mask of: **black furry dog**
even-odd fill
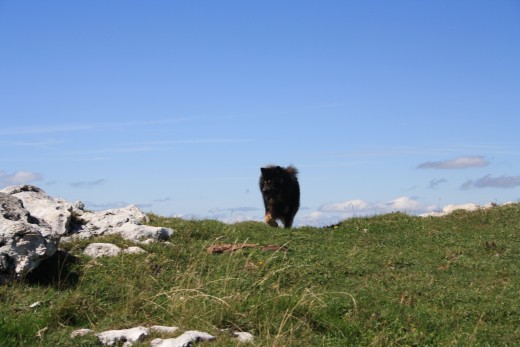
[[[279,166],[268,166],[262,168],[259,185],[263,198],[265,209],[265,219],[266,223],[274,227],[278,227],[276,220],[278,219],[282,221],[285,228],[291,228],[295,216],[299,208],[300,200],[300,190],[297,176],[298,172],[296,168],[289,166],[286,169]]]

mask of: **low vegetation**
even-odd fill
[[[459,211],[443,218],[423,218],[397,213],[367,218],[355,218],[327,228],[274,229],[261,223],[252,222],[229,225],[210,220],[190,221],[151,215],[151,225],[170,227],[177,230],[170,243],[159,243],[142,246],[148,253],[143,255],[123,255],[112,258],[91,259],[80,254],[90,241],[78,241],[61,246],[79,257],[75,264],[61,266],[59,276],[50,281],[28,280],[0,286],[0,346],[96,346],[94,335],[72,339],[68,336],[74,329],[87,328],[100,331],[158,324],[205,331],[218,337],[217,341],[199,345],[234,346],[238,343],[230,337],[230,331],[245,331],[253,334],[257,346],[520,346],[520,203],[473,212]],[[286,246],[268,250],[261,247],[243,248],[231,253],[211,254],[206,249],[215,244],[246,244]],[[118,238],[104,238],[95,242],[109,241],[121,246],[129,246],[129,242]]]

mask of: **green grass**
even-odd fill
[[[252,332],[258,346],[520,346],[520,203],[474,212],[458,212],[442,218],[419,218],[397,213],[369,218],[355,218],[329,228],[274,229],[260,223],[251,222],[228,225],[215,221],[188,221],[151,215],[151,225],[171,227],[177,231],[170,244],[160,243],[142,246],[149,253],[142,255],[123,255],[113,258],[91,259],[83,256],[69,271],[79,279],[69,284],[63,277],[60,283],[35,284],[21,282],[0,286],[0,346],[95,346],[97,340],[91,336],[70,340],[69,335],[74,329],[89,328],[98,331],[156,324],[177,326],[184,330],[201,330],[218,336],[218,341],[199,345],[232,346],[238,345],[223,329]],[[268,252],[255,248],[214,255],[205,250],[216,243],[248,243],[285,245],[288,251]],[[76,255],[90,242],[110,241],[124,247],[131,244],[127,241],[115,237],[61,245]],[[28,308],[35,301],[43,302],[36,308]]]

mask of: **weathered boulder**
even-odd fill
[[[49,196],[41,189],[37,187],[28,185],[19,186],[4,188],[1,192],[15,197],[21,200],[25,208],[30,214],[41,222],[45,222],[50,227],[47,231],[49,234],[62,236],[70,233],[73,226],[71,224],[74,220],[75,215],[83,213],[83,204],[79,202],[72,204],[62,199],[56,199]],[[44,232],[43,236],[47,236]]]
[[[52,233],[52,227],[44,221],[38,219],[31,215],[24,207],[23,201],[14,196],[0,191],[0,283],[12,275],[23,275],[36,268],[41,261],[51,256],[56,252],[59,240],[59,236]]]

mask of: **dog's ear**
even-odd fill
[[[263,167],[262,166],[261,171],[262,175],[265,175],[267,171],[267,169]]]

